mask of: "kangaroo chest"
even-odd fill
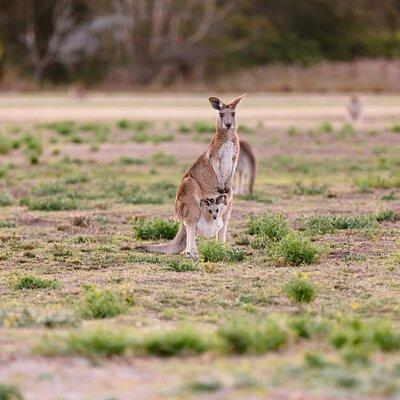
[[[211,219],[211,220],[206,219],[202,216],[201,216],[197,224],[197,233],[201,235],[203,235],[207,237],[211,237],[217,233],[223,226],[223,222],[221,217],[219,217],[215,220]]]
[[[237,150],[234,141],[230,140],[222,144],[219,150],[220,168],[220,173],[222,180],[226,181],[232,176],[235,163],[235,159],[237,156]]]

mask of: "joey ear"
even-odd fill
[[[217,204],[221,204],[221,203],[225,205],[227,205],[227,197],[226,195],[222,195],[218,197],[217,196],[216,203]]]
[[[210,203],[208,199],[201,199],[200,201],[200,205],[206,207],[207,207],[211,204]]]
[[[215,97],[209,97],[209,101],[213,109],[217,110],[221,110],[223,108],[224,104],[219,98]]]
[[[246,96],[246,94],[244,94],[239,97],[236,98],[230,102],[227,106],[236,110],[237,109],[239,108],[242,102]]]

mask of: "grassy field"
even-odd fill
[[[212,241],[200,240],[200,259],[194,263],[180,256],[148,255],[133,250],[138,243],[170,240],[177,228],[172,211],[176,187],[188,164],[208,145],[213,129],[212,112],[203,105],[210,118],[144,118],[112,120],[106,122],[74,120],[19,122],[3,119],[0,136],[0,399],[85,399],[96,400],[209,398],[214,399],[394,399],[400,397],[400,262],[399,239],[400,215],[400,125],[387,116],[356,130],[337,115],[333,124],[324,120],[324,113],[305,124],[280,120],[280,128],[271,127],[265,120],[244,118],[238,133],[254,146],[259,162],[255,194],[235,198],[226,247]],[[328,99],[324,100],[328,115],[330,111]]]

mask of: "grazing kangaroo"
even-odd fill
[[[175,202],[175,212],[181,223],[178,233],[170,243],[157,245],[142,246],[138,248],[149,252],[177,254],[185,250],[188,257],[197,258],[196,237],[199,230],[198,225],[202,212],[200,203],[202,199],[216,198],[221,194],[226,194],[226,204],[221,214],[222,224],[218,231],[218,239],[222,241],[226,240],[227,229],[232,207],[233,194],[231,189],[233,176],[235,172],[239,151],[239,139],[237,132],[236,111],[246,95],[243,95],[226,104],[216,97],[210,97],[209,101],[213,109],[218,111],[216,122],[216,131],[207,149],[193,162],[184,175],[177,191]]]
[[[257,163],[255,155],[252,148],[248,142],[240,139],[240,151],[236,169],[235,178],[235,193],[237,194],[252,193],[253,191],[254,184],[257,171]]]
[[[354,123],[361,123],[362,121],[362,113],[363,109],[361,99],[357,96],[352,96],[349,101],[347,105],[347,109],[350,120]]]

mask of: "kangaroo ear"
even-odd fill
[[[242,102],[246,96],[246,94],[244,94],[239,97],[231,101],[227,106],[236,110],[237,109],[239,108]]]
[[[207,207],[211,204],[210,203],[208,199],[201,199],[200,201],[200,205],[206,207]]]
[[[217,196],[216,203],[217,204],[219,204],[224,203],[222,204],[227,205],[227,197],[226,195],[222,195],[218,197]]]
[[[209,101],[213,109],[217,110],[221,110],[223,108],[224,104],[219,98],[215,97],[209,97]]]

